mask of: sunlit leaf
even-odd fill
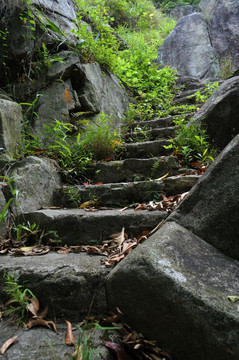
[[[160,178],[155,179],[155,181],[159,181],[164,179],[165,178],[170,174],[168,173],[164,174],[166,175],[160,177]]]
[[[239,296],[229,296],[227,297],[228,299],[229,300],[233,303],[237,302],[238,300],[239,302]]]
[[[20,250],[24,252],[29,252],[33,250],[34,246],[29,246],[31,247],[21,247]]]
[[[92,200],[88,201],[87,201],[80,205],[80,208],[88,208],[97,204],[99,202]]]

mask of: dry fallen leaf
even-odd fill
[[[30,302],[27,306],[28,310],[35,316],[39,316],[37,315],[39,308],[39,302],[37,298],[32,297],[30,300]]]
[[[46,316],[48,312],[48,306],[46,306],[44,310],[37,314],[37,318],[39,318],[44,319]]]
[[[9,347],[17,340],[17,336],[14,336],[10,338],[6,341],[5,342],[2,346],[1,349],[1,354],[4,355],[4,354]]]
[[[75,344],[75,340],[72,329],[72,324],[67,320],[65,320],[65,321],[67,325],[67,327],[65,337],[65,343],[66,345],[71,346]]]
[[[79,344],[76,349],[72,355],[72,359],[75,360],[84,360],[83,358],[81,346]]]
[[[37,319],[30,319],[26,325],[28,329],[29,329],[36,326],[44,326],[50,328],[48,329],[52,329],[53,328],[53,329],[57,334],[57,331],[55,323],[52,321],[47,321],[43,319],[39,318]],[[51,327],[52,325],[52,328]]]
[[[117,360],[131,360],[131,356],[130,358],[125,352],[123,348],[123,347],[116,343],[110,342],[108,342],[104,341],[106,347],[107,347],[113,350],[117,357]]]
[[[143,203],[139,205],[135,208],[135,211],[140,210],[146,210],[147,209],[147,205],[144,203]]]

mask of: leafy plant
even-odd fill
[[[211,95],[215,92],[219,85],[218,81],[213,83],[211,83],[207,84],[203,92],[202,93],[199,89],[195,94],[195,97],[197,102],[204,103],[208,100]]]
[[[8,304],[8,309],[4,310],[7,315],[17,316],[18,320],[18,325],[22,324],[23,323],[24,325],[24,320],[27,312],[29,303],[31,298],[35,298],[34,294],[28,288],[24,289],[23,285],[20,285],[18,279],[16,275],[12,274],[8,275],[5,271],[4,275],[5,284],[4,291],[10,298],[7,304]]]
[[[208,136],[205,129],[202,128],[201,124],[189,123],[185,123],[184,117],[174,121],[177,127],[176,133],[176,137],[174,139],[170,139],[171,143],[170,145],[165,146],[165,148],[172,148],[175,152],[181,161],[188,165],[193,161],[200,161],[202,164],[207,165],[214,160],[214,156],[216,155],[216,150],[211,147],[208,140]]]
[[[44,242],[48,244],[51,243],[57,243],[61,242],[58,235],[56,231],[52,230],[46,232],[39,227],[35,222],[31,224],[28,220],[26,223],[20,223],[13,227],[12,230],[12,236],[14,240],[14,244],[17,245],[30,245],[39,246]]]
[[[88,25],[88,24],[82,21],[82,16],[78,14],[77,23],[77,29],[71,30],[78,39],[77,43],[72,45],[73,50],[78,51],[83,61],[88,62],[96,61],[110,70],[113,71],[117,60],[116,54],[119,48],[119,42],[117,38],[114,33],[113,29],[107,26],[102,22],[97,19],[97,21],[93,20],[94,22],[91,30]],[[90,14],[93,16],[93,13]]]

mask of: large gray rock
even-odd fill
[[[227,297],[238,293],[239,269],[238,263],[232,261],[217,250],[189,231],[174,222],[168,222],[148,240],[138,247],[113,269],[108,278],[107,287],[110,308],[118,306],[124,314],[128,323],[147,337],[158,341],[159,345],[170,352],[175,360],[213,360],[238,360],[239,348],[239,313],[237,303],[231,303]]]
[[[209,168],[203,177],[197,182],[188,195],[171,216],[169,219],[176,222],[185,227],[224,253],[236,259],[239,259],[239,226],[238,217],[239,201],[238,196],[239,182],[237,170],[239,167],[239,159],[238,155],[239,147],[239,135],[237,135],[220,154]]]
[[[57,169],[56,164],[53,160],[45,158],[46,159],[30,156],[25,159],[15,164],[7,170],[7,176],[13,180],[14,180],[14,186],[18,191],[18,195],[16,201],[18,205],[15,212],[19,213],[36,210],[45,206],[51,206],[53,202],[53,194],[56,189],[61,186],[61,179]]]
[[[83,111],[90,111],[93,113],[105,112],[106,114],[110,115],[114,124],[114,128],[118,126],[119,122],[127,108],[130,99],[125,92],[116,77],[108,71],[101,68],[99,64],[95,63],[90,63],[84,64],[78,63],[76,68],[72,76],[72,85],[78,95]]]
[[[47,73],[47,79],[50,80],[48,86],[44,86],[41,90],[38,89],[39,98],[35,110],[37,116],[32,126],[34,131],[41,139],[44,138],[44,143],[49,144],[52,140],[52,134],[44,135],[44,124],[50,125],[54,125],[56,120],[69,123],[74,113],[85,113],[85,117],[89,120],[94,119],[98,113],[103,112],[109,115],[111,124],[115,128],[120,126],[121,120],[130,100],[126,92],[122,87],[116,77],[112,73],[102,69],[98,63],[81,64],[76,53],[72,52],[62,51],[58,55],[62,60],[62,62],[58,61],[54,63]],[[77,123],[78,118],[75,116],[73,121]]]
[[[174,68],[177,69],[180,74],[190,76],[201,78],[207,77],[208,78],[212,78],[216,77],[218,69],[214,50],[211,44],[211,41],[208,32],[208,25],[201,13],[194,13],[192,14],[181,18],[173,30],[166,39],[165,41],[158,51],[157,63],[160,64],[169,65]]]
[[[36,109],[37,116],[32,127],[36,136],[37,135],[45,144],[54,144],[54,131],[50,132],[47,132],[44,124],[49,126],[53,129],[56,123],[56,120],[65,123],[70,123],[70,113],[78,104],[78,98],[74,91],[73,91],[70,79],[63,82],[54,81],[47,87],[40,90],[41,95],[39,98]]]
[[[4,165],[4,160],[8,160],[13,158],[20,154],[21,150],[21,146],[23,142],[22,135],[22,128],[23,122],[22,111],[21,106],[16,103],[15,102],[0,98],[0,160],[0,164],[3,160]]]
[[[238,120],[239,104],[239,76],[227,80],[222,84],[202,107],[194,116],[193,121],[200,122],[206,126],[208,134],[213,142],[219,149],[223,149],[233,138],[233,137],[239,133],[239,124]]]
[[[229,0],[203,0],[199,6],[201,14],[197,13],[183,17],[179,22],[160,48],[158,54],[157,62],[172,66],[178,70],[181,75],[192,75],[201,78],[201,77],[210,79],[219,78],[220,74],[220,62],[228,61],[235,71],[239,64],[239,47],[238,43],[239,27],[239,6],[237,1]]]

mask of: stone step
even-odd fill
[[[176,127],[174,126],[168,126],[170,127],[160,128],[155,128],[146,130],[139,128],[134,129],[138,131],[132,131],[124,135],[124,138],[126,142],[135,142],[141,140],[153,140],[163,138],[171,138],[175,136],[176,131]]]
[[[200,177],[199,175],[188,175],[182,176],[176,175],[157,181],[140,181],[124,183],[115,183],[96,185],[88,185],[66,186],[55,192],[54,197],[54,204],[57,206],[61,206],[69,208],[72,207],[76,207],[85,202],[94,199],[98,200],[101,206],[115,206],[117,205],[123,207],[138,202],[138,203],[150,201],[155,199],[159,199],[161,192],[167,196],[179,194],[189,191]]]
[[[130,143],[132,144],[125,143],[124,146],[125,150],[122,156],[122,157],[127,158],[142,158],[158,156],[169,155],[172,153],[172,149],[165,149],[165,146],[169,145],[172,143],[168,140],[164,139],[160,139],[158,140],[150,141],[135,143]]]
[[[75,347],[65,345],[66,323],[63,321],[57,321],[56,325],[57,329],[57,333],[45,327],[35,327],[27,331],[23,327],[16,328],[16,324],[10,322],[6,319],[1,321],[0,326],[0,345],[4,344],[6,341],[14,336],[17,336],[17,341],[10,347],[8,349],[6,353],[6,358],[13,360],[25,360],[29,359],[36,360],[68,360],[72,359],[71,355],[73,354]],[[95,352],[91,360],[113,360],[112,354],[104,345],[103,340],[109,341],[109,336],[115,336],[118,335],[115,329],[115,335],[113,331],[105,331],[94,329],[84,330],[83,339],[87,338],[91,340],[92,346]],[[72,323],[73,329],[73,334],[77,344],[80,335],[77,322],[74,318]]]
[[[140,126],[138,127],[144,128],[145,127],[149,129],[161,128],[170,127],[174,126],[174,119],[177,119],[183,116],[187,120],[188,120],[195,114],[192,112],[187,113],[182,115],[178,114],[180,115],[169,116],[164,118],[158,118],[150,120],[142,121],[140,121],[136,123],[131,124],[131,128],[134,129],[134,128]]]
[[[49,306],[49,317],[53,316],[59,319],[72,319],[75,321],[80,321],[86,316],[92,302],[92,313],[97,314],[106,313],[107,307],[105,288],[105,284],[106,278],[109,273],[109,269],[100,264],[101,256],[91,256],[85,253],[80,253],[76,254],[72,253],[65,255],[52,252],[45,255],[37,256],[16,257],[8,255],[1,256],[0,269],[0,297],[3,302],[9,300],[6,296],[3,291],[4,280],[3,276],[4,272],[14,274],[19,278],[19,283],[30,289],[39,300],[42,307]]]
[[[23,221],[37,224],[41,230],[44,230],[46,234],[49,231],[56,231],[61,241],[61,245],[90,245],[99,244],[108,239],[110,235],[121,232],[122,228],[124,227],[127,234],[135,237],[139,236],[141,232],[145,230],[150,231],[162,220],[167,217],[167,213],[162,210],[153,211],[141,210],[136,211],[131,208],[124,211],[119,211],[121,208],[115,209],[92,211],[88,211],[84,209],[75,208],[73,209],[44,209],[27,213],[25,213],[17,219],[21,222]]]
[[[104,162],[95,164],[94,171],[93,170],[95,182],[109,183],[122,182],[129,182],[150,179],[155,179],[160,177],[168,173],[171,175],[174,175],[178,173],[179,166],[177,158],[174,156],[163,156],[146,159],[141,159],[133,158],[117,161]]]

